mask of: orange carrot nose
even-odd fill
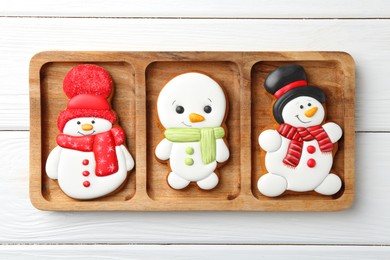
[[[318,107],[314,107],[312,108],[311,108],[305,111],[305,116],[310,118],[310,117],[314,116],[318,109]]]
[[[83,124],[82,126],[82,130],[87,131],[92,130],[93,129],[93,125],[89,124]]]
[[[201,122],[205,120],[205,118],[201,115],[195,113],[191,113],[189,116],[190,121],[193,123],[197,122]]]

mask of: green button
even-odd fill
[[[194,160],[191,158],[185,158],[185,160],[184,161],[187,166],[192,166],[194,164]]]
[[[187,146],[185,150],[186,154],[191,155],[195,154],[194,153],[194,149],[192,147],[188,146],[188,148]]]

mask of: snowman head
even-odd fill
[[[179,75],[171,80],[164,86],[159,95],[157,103],[157,109],[160,122],[166,128],[193,128],[216,127],[221,126],[225,116],[226,108],[226,98],[224,92],[219,84],[210,77],[200,73],[191,72]]]
[[[321,124],[325,117],[325,110],[321,103],[313,97],[307,96],[300,96],[294,99],[293,99],[287,103],[284,107],[282,111],[282,117],[284,122],[291,125],[295,127],[308,127],[317,125]]]
[[[86,136],[93,135],[105,132],[111,129],[113,124],[109,121],[105,119],[101,118],[86,117],[82,117],[80,118],[75,118],[68,121],[65,125],[63,132],[65,134],[73,136]]]
[[[325,102],[325,94],[320,88],[313,86],[308,86],[307,84],[305,71],[302,66],[295,64],[281,66],[270,73],[265,80],[264,88],[277,99],[273,106],[273,113],[274,117],[279,124],[286,123],[296,127],[308,127],[321,124],[325,117],[325,109],[322,104]]]
[[[110,75],[106,70],[98,66],[90,64],[83,64],[72,68],[65,77],[63,83],[63,88],[65,93],[69,98],[66,109],[60,113],[57,123],[59,130],[65,134],[76,136],[81,136],[92,135],[108,131],[112,128],[112,124],[116,122],[116,116],[107,99],[110,95],[113,83]]]

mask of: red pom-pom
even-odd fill
[[[106,70],[101,67],[95,65],[89,64],[84,64],[73,67],[67,74],[64,79],[63,83],[63,87],[64,91],[69,98],[82,94],[87,94],[100,96],[106,99],[110,95],[113,83],[110,74]]]

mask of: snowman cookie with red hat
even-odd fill
[[[268,172],[258,180],[258,189],[263,195],[271,197],[279,196],[287,190],[300,192],[315,191],[324,195],[331,195],[336,193],[340,190],[342,183],[340,178],[335,174],[330,172],[333,164],[333,157],[332,152],[335,144],[342,137],[342,129],[335,123],[331,122],[323,123],[325,119],[325,94],[320,88],[307,85],[305,70],[300,65],[287,65],[278,68],[269,74],[265,81],[265,89],[277,99],[273,106],[273,114],[275,119],[280,125],[278,130],[266,130],[261,133],[258,139],[261,148],[266,152],[265,159],[265,166]]]
[[[134,166],[134,160],[124,145],[125,139],[124,131],[118,126],[112,126],[117,120],[115,112],[111,110],[111,106],[107,100],[111,93],[113,85],[111,77],[106,70],[96,65],[84,64],[72,68],[65,77],[63,83],[63,89],[69,99],[66,109],[59,114],[57,125],[61,133],[56,138],[57,146],[51,151],[46,162],[46,173],[52,180],[57,180],[62,191],[71,198],[83,200],[101,197],[116,191],[127,179],[127,174]]]

